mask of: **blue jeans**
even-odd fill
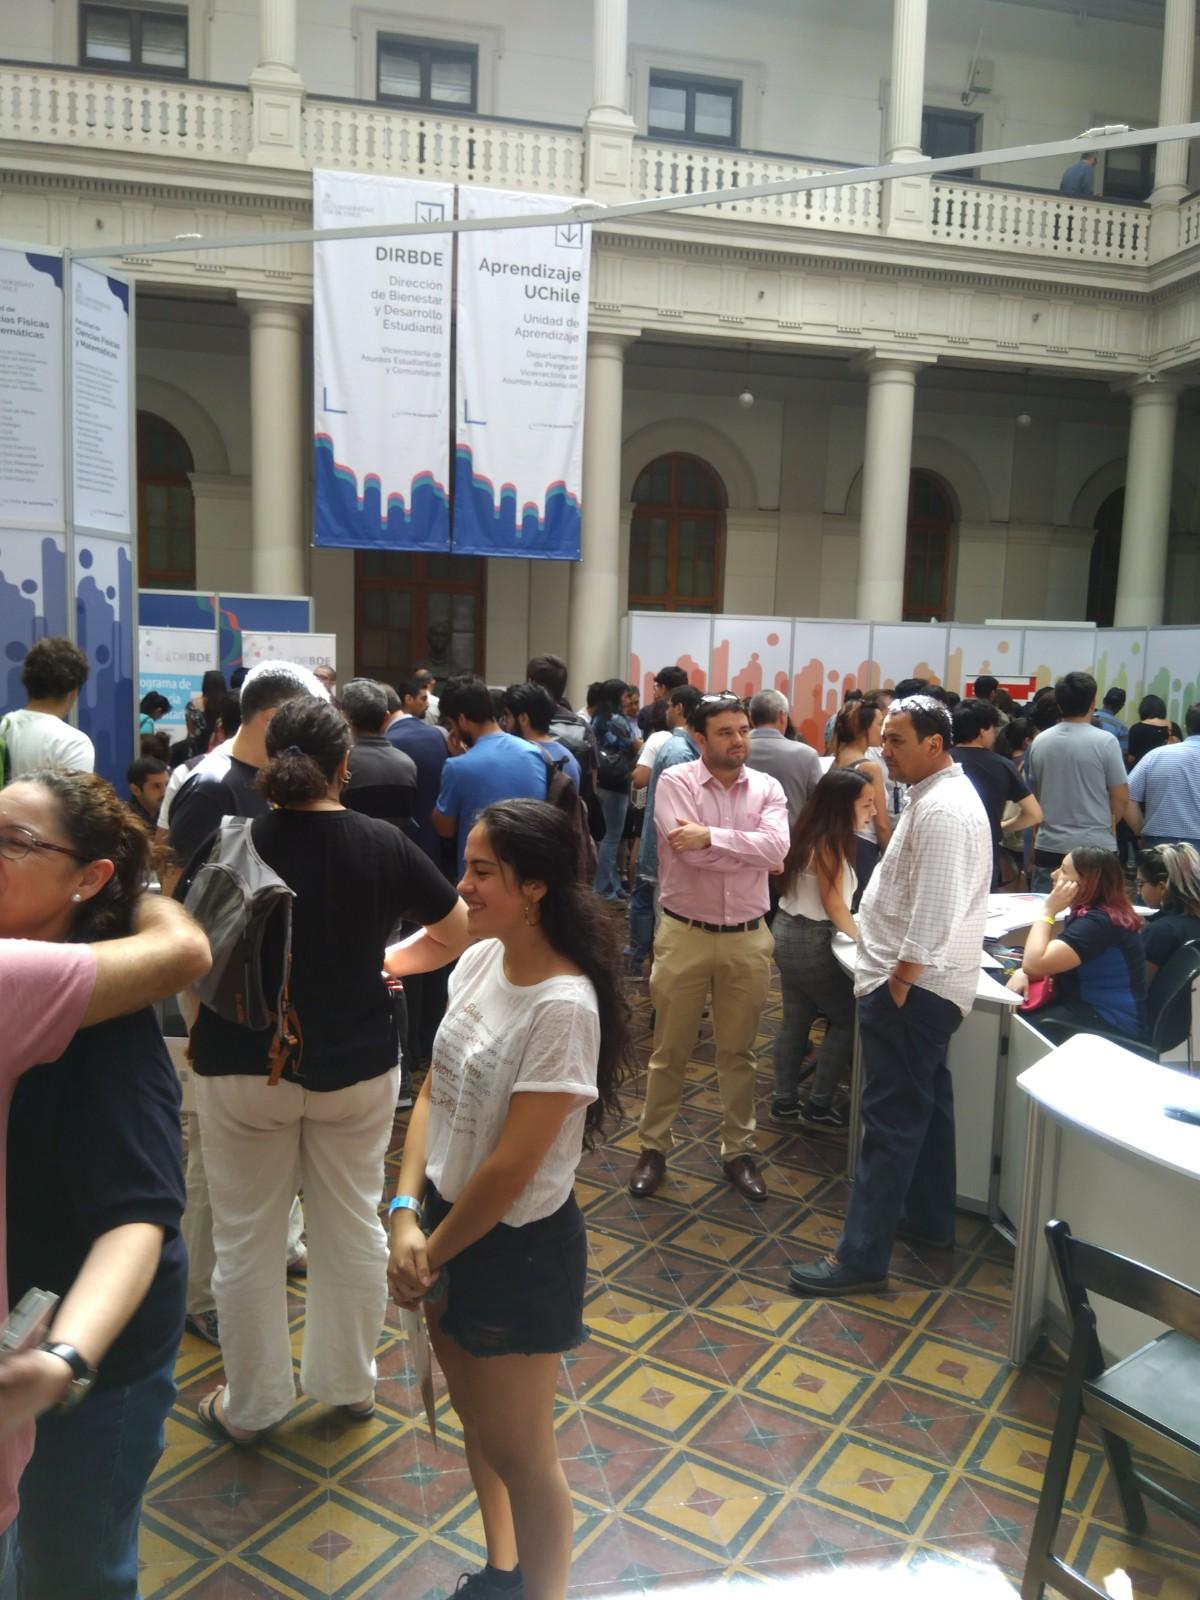
[[[825,1038],[818,1052],[810,1093],[819,1106],[828,1106],[835,1090],[849,1072],[853,1045],[854,1002],[852,981],[837,960],[832,951],[833,925],[779,911],[773,927],[775,960],[780,972],[783,1020],[774,1045],[774,1101],[793,1104],[797,1101],[801,1068],[808,1051],[809,1033],[818,1013],[829,1020]]]
[[[858,1019],[864,1066],[862,1102],[863,1142],[837,1259],[873,1280],[886,1275],[897,1229],[902,1227],[934,1240],[950,1240],[955,1233],[956,1165],[953,1088],[947,1062],[949,1040],[963,1020],[955,1004],[918,986],[911,987],[904,1006],[896,1006],[886,982],[858,1000]]]
[[[656,885],[654,881],[639,876],[628,906],[628,951],[635,959],[645,962],[652,950],[655,924],[654,903]]]
[[[17,1525],[20,1600],[138,1600],[138,1533],[144,1490],[165,1446],[164,1422],[176,1395],[172,1361],[147,1377],[125,1386],[91,1392],[72,1412],[47,1412],[37,1422],[35,1452],[20,1482],[21,1507]]]
[[[595,892],[603,898],[612,899],[617,898],[621,885],[617,868],[618,856],[626,813],[628,808],[628,792],[624,789],[618,791],[598,788],[597,796],[605,824],[605,835],[598,848],[598,865],[594,884]]]
[[[1200,854],[1200,839],[1187,837],[1172,838],[1164,836],[1152,836],[1144,833],[1140,842],[1142,848],[1150,848],[1165,844],[1188,844]]]
[[[0,1535],[0,1600],[17,1600],[15,1559],[16,1551],[16,1523],[12,1522]]]

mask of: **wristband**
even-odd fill
[[[422,1209],[421,1202],[409,1195],[397,1195],[391,1201],[388,1208],[388,1214],[389,1220],[398,1210],[407,1209],[419,1215]]]
[[[1052,927],[1056,926],[1057,919],[1053,916],[1044,913],[1040,920],[1048,925]]]

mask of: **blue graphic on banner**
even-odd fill
[[[428,471],[420,472],[412,479],[409,502],[398,492],[389,493],[384,507],[381,478],[372,472],[365,475],[361,492],[354,471],[335,460],[333,438],[320,432],[314,436],[314,543],[319,546],[445,551],[449,548],[449,520],[446,488]]]
[[[152,592],[139,590],[139,622],[141,626],[161,628],[213,629],[216,625],[217,595],[181,591],[176,593]]]
[[[452,552],[457,555],[501,556],[578,561],[580,557],[580,501],[560,479],[546,487],[542,504],[527,500],[518,510],[518,489],[511,483],[500,484],[498,497],[492,479],[474,472],[471,447],[460,444],[456,450],[455,511]]]
[[[96,754],[96,769],[123,793],[125,774],[134,754],[135,631],[133,627],[133,568],[129,544],[77,534],[75,549],[75,593],[77,641],[90,660],[91,672],[78,700],[79,726],[92,739]]]
[[[3,674],[0,678],[0,712],[22,707],[26,698],[21,681],[23,659],[30,646],[39,638],[67,634],[66,562],[63,536],[21,531],[0,531],[0,638],[3,642]]]
[[[169,593],[140,591],[139,596],[139,621],[142,626],[164,628],[211,628],[219,625],[219,664],[227,679],[234,670],[243,664],[242,632],[285,633],[309,633],[312,629],[312,603],[308,597],[270,597],[208,594],[187,592]]]

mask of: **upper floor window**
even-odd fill
[[[414,106],[468,112],[475,112],[477,101],[478,51],[475,46],[433,43],[380,34],[378,42],[377,97],[381,100],[395,101]]]
[[[1111,150],[1105,153],[1103,182],[1096,184],[1097,193],[1102,190],[1104,197],[1143,202],[1147,200],[1154,185],[1155,146],[1140,146],[1126,149]]]
[[[80,58],[83,65],[139,71],[159,75],[186,76],[188,69],[188,17],[186,11],[147,6],[137,7],[85,3],[80,5]]]
[[[706,78],[681,73],[653,70],[649,74],[648,132],[653,135],[712,143],[737,145],[739,136],[741,85],[735,81]]]
[[[719,477],[707,463],[682,453],[660,456],[640,473],[633,490],[634,509],[630,537],[628,604],[632,610],[710,612],[718,610],[725,526],[725,493]]]
[[[981,118],[979,114],[949,110],[935,107],[924,107],[922,115],[921,147],[925,154],[932,158],[972,154],[978,149]],[[966,177],[975,175],[968,168],[958,175]]]
[[[169,589],[194,589],[196,578],[195,529],[195,506],[191,475],[195,465],[188,444],[173,426],[157,415],[138,410],[137,418],[138,522],[139,582],[143,587]]]

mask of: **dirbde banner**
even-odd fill
[[[448,487],[452,249],[450,235],[431,234],[408,237],[338,241],[314,245],[314,543],[319,546],[444,551],[449,548]],[[453,186],[385,176],[314,171],[314,225],[318,228],[449,220],[453,214]]]
[[[581,477],[590,246],[590,228],[574,223],[527,229],[467,231],[458,236],[456,448],[453,549],[460,554],[579,560]],[[459,187],[459,217],[499,217],[563,211],[571,202],[565,198]]]

